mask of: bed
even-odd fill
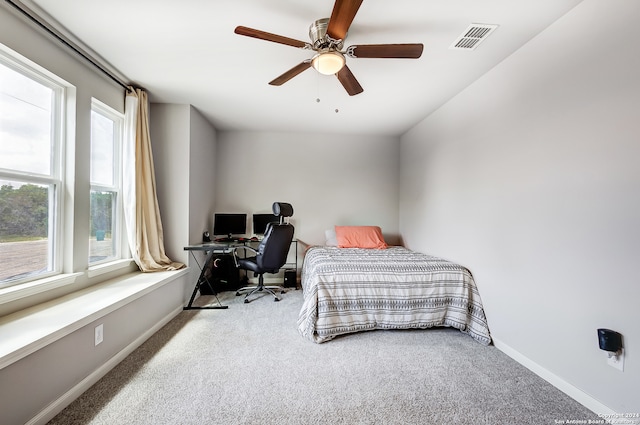
[[[392,246],[382,249],[342,248],[330,246],[315,246],[308,249],[304,257],[301,278],[304,301],[298,317],[298,331],[306,338],[317,343],[326,342],[340,335],[375,329],[422,329],[439,326],[457,328],[485,346],[491,343],[491,339],[481,299],[470,271],[464,267],[440,258],[420,253],[401,247]]]

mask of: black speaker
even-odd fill
[[[284,287],[289,287],[289,288],[293,287],[297,287],[297,274],[296,270],[291,269],[287,269],[284,273]]]
[[[607,329],[598,329],[598,333],[599,345],[600,349],[610,352],[618,352],[622,347],[622,335],[618,332]]]

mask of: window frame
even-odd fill
[[[64,162],[65,154],[65,127],[67,112],[66,108],[69,86],[65,82],[36,64],[15,55],[5,49],[0,49],[0,64],[52,90],[51,111],[51,125],[50,132],[51,144],[49,156],[50,166],[50,171],[49,175],[30,172],[0,168],[0,180],[15,180],[29,184],[49,186],[48,225],[48,246],[47,271],[0,283],[0,289],[8,288],[52,277],[61,274],[63,270],[64,228],[64,204],[65,166]]]
[[[126,248],[123,242],[127,239],[124,230],[124,215],[122,197],[122,187],[123,183],[122,168],[122,156],[124,132],[124,114],[120,113],[96,98],[92,98],[91,105],[91,115],[95,112],[112,121],[114,125],[113,156],[112,170],[113,176],[113,186],[95,183],[90,180],[89,198],[92,191],[113,192],[116,194],[115,198],[116,204],[113,208],[112,227],[112,238],[117,238],[113,243],[114,255],[101,260],[91,262],[88,254],[88,270],[95,270],[97,266],[101,266],[119,261],[127,257],[126,252]],[[90,160],[90,167],[94,164]],[[91,126],[94,122],[91,118]],[[91,169],[88,175],[91,176]]]

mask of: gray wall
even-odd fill
[[[213,211],[268,212],[274,199],[293,202],[298,237],[310,243],[323,243],[324,230],[335,224],[379,224],[387,236],[401,234],[409,247],[464,263],[476,276],[495,341],[619,412],[640,412],[635,384],[640,380],[637,351],[639,337],[637,305],[638,293],[633,266],[639,252],[640,174],[634,165],[640,153],[637,124],[640,120],[640,57],[627,42],[634,39],[635,17],[640,16],[638,3],[630,0],[586,1],[401,138],[401,144],[389,137],[233,132],[217,134],[189,105],[152,106],[152,136],[168,254],[185,262],[184,244],[197,242]],[[0,371],[3,421],[22,423],[98,367],[182,302],[192,280],[184,279],[104,318],[105,334],[116,335],[100,346],[103,351],[83,347],[92,339],[94,323]],[[122,111],[119,88],[0,8],[0,41],[75,84],[79,107],[75,131],[79,145],[76,156],[88,158],[89,108],[91,95]],[[595,328],[609,327],[624,333],[627,352],[624,373],[609,367],[596,342]],[[75,171],[79,192],[88,191],[88,168],[80,162]],[[88,215],[88,202],[79,204],[71,219]],[[166,124],[156,125],[163,114],[168,121],[165,136],[157,136]],[[122,332],[124,324],[138,323],[132,332]],[[174,153],[177,164],[166,166]],[[70,376],[55,375],[56,370],[66,371]],[[86,237],[78,232],[78,244]]]
[[[150,331],[169,318],[183,305],[185,291],[192,283],[185,275],[114,311],[0,370],[0,421],[4,424],[23,424],[49,407],[51,403],[58,404],[72,393],[88,376],[97,371],[107,372],[104,365],[115,355],[125,350],[131,350]],[[67,156],[75,165],[67,177],[71,183],[67,194],[70,207],[65,212],[65,225],[72,229],[74,243],[68,245],[73,248],[65,253],[65,272],[85,272],[88,263],[89,217],[89,153],[91,97],[96,98],[123,113],[124,107],[124,90],[56,42],[43,35],[13,13],[7,3],[1,2],[0,7],[0,42],[67,81],[76,87],[70,94],[75,107],[68,118],[68,135],[71,139],[71,149],[67,149]],[[89,286],[116,274],[112,273],[92,280],[84,274],[78,277],[75,283],[64,288],[43,293],[0,306],[0,316]],[[99,322],[104,324],[105,341],[96,348],[93,343],[94,328]],[[180,220],[174,226],[184,226]],[[168,233],[173,231],[173,222]]]
[[[190,178],[189,183],[190,208],[189,219],[189,243],[196,243],[201,242],[203,232],[212,229],[212,220],[216,197],[215,186],[215,168],[217,152],[217,132],[196,108],[191,107],[190,134],[191,146],[190,153],[189,174]]]
[[[152,103],[150,107],[150,126],[157,185],[157,192],[165,233],[165,248],[169,257],[183,262],[187,262],[187,253],[182,248],[191,243],[200,243],[203,231],[210,229],[215,199],[215,165],[217,138],[215,129],[193,106],[181,104],[162,104]]]
[[[443,256],[468,266],[475,275],[495,343],[515,357],[576,388],[573,396],[583,393],[618,412],[640,412],[637,384],[640,380],[640,315],[638,305],[640,290],[635,271],[640,252],[640,167],[636,164],[640,155],[640,53],[628,41],[635,38],[640,2],[625,0],[586,0],[401,138],[400,230],[409,248]],[[607,365],[605,353],[598,348],[596,328],[607,327],[623,333],[626,350],[624,373]]]
[[[164,104],[152,103],[150,107],[150,131],[156,175],[158,201],[163,223],[165,248],[167,255],[173,260],[187,264],[190,268],[190,280],[195,282],[199,273],[199,268],[184,246],[202,242],[202,233],[211,227],[215,198],[215,164],[217,140],[216,130],[193,106],[181,104]],[[190,296],[193,286],[188,284],[185,290],[185,297]],[[204,253],[196,252],[199,261],[204,260]]]
[[[220,132],[216,162],[216,212],[270,213],[273,201],[289,202],[295,207],[292,222],[296,227],[296,238],[310,244],[324,244],[324,231],[336,225],[379,225],[388,241],[394,244],[398,239],[398,206],[399,148],[398,139],[394,137],[295,133],[253,132]]]
[[[150,123],[150,133],[157,186],[156,191],[163,225],[165,248],[166,255],[174,261],[187,262],[187,253],[182,248],[189,243],[189,191],[184,189],[189,188],[190,132],[190,106],[177,104],[151,104],[149,117]]]
[[[106,315],[60,339],[52,342],[45,347],[0,370],[0,422],[4,425],[21,425],[37,417],[36,423],[45,423],[61,410],[91,384],[109,371],[116,364],[109,364],[115,356],[123,358],[151,335],[150,330],[156,330],[180,311],[183,297],[183,287],[186,282],[184,276]],[[104,325],[104,340],[99,346],[94,346],[94,329],[99,323]]]

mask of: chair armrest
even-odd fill
[[[238,266],[238,261],[237,250],[239,249],[243,249],[245,253],[245,258],[246,256],[246,250],[251,250],[254,254],[258,255],[258,251],[255,249],[249,246],[245,245],[241,246],[238,246],[234,248],[232,252],[236,269]]]

